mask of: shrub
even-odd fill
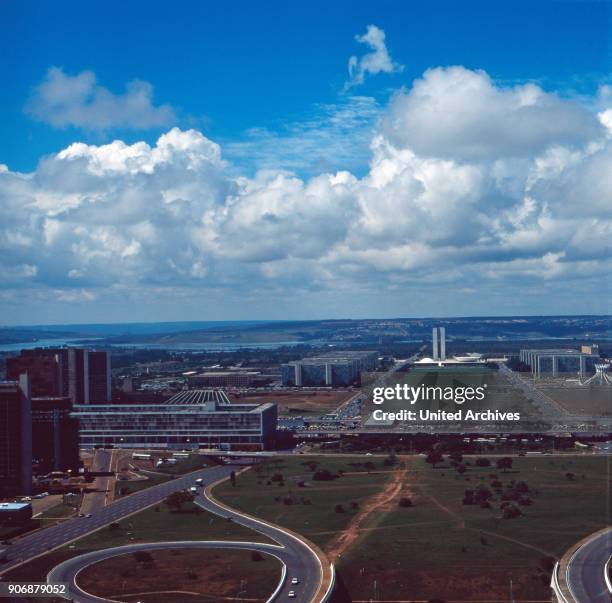
[[[399,506],[404,508],[413,506],[412,500],[408,497],[401,497],[399,501]]]

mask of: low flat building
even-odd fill
[[[582,377],[588,372],[595,372],[595,364],[599,362],[600,357],[597,348],[597,353],[587,353],[573,349],[522,349],[520,352],[520,360],[531,368],[533,374],[538,377],[544,374],[549,374],[555,377],[562,373],[571,373],[578,374]]]
[[[32,518],[32,505],[28,502],[0,502],[0,525],[6,526],[22,524]]]
[[[187,376],[188,385],[195,388],[208,387],[250,387],[258,376],[260,374],[255,371],[209,371],[198,374]]]
[[[374,351],[334,351],[281,365],[281,378],[284,386],[296,386],[319,387],[328,386],[332,387],[347,386],[359,382],[360,376],[362,372],[374,370],[378,362],[378,354]]]
[[[277,407],[274,403],[254,404],[234,404],[221,401],[220,396],[228,397],[222,391],[194,391],[180,392],[163,404],[105,405],[75,405],[71,415],[79,421],[79,438],[81,448],[110,447],[137,449],[221,448],[231,450],[263,450],[272,446],[277,426]]]

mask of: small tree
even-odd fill
[[[345,512],[344,508],[342,504],[336,504],[335,508],[335,512],[338,513],[343,513]]]
[[[263,555],[258,551],[252,551],[251,556],[251,560],[254,562],[258,562],[263,561]]]
[[[408,497],[401,497],[399,501],[399,506],[405,508],[414,506],[413,505],[412,500]]]
[[[491,463],[489,459],[484,457],[480,457],[476,459],[476,466],[481,467],[488,467],[492,464]]]
[[[511,457],[503,457],[496,460],[496,467],[502,470],[504,474],[505,473],[512,468],[513,462]]]
[[[183,504],[193,502],[194,497],[191,493],[184,491],[178,491],[168,495],[164,500],[164,503],[169,507],[173,509],[177,512],[181,510]]]
[[[435,468],[437,464],[441,462],[443,460],[443,456],[441,452],[436,449],[432,449],[428,454],[426,458],[426,462],[431,464],[433,468]]]

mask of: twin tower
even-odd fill
[[[433,352],[433,361],[446,361],[446,348],[445,331],[445,327],[434,327],[432,330]]]

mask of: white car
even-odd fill
[[[296,594],[295,596],[295,591],[289,591],[287,596],[289,597],[287,598],[295,598]]]
[[[291,583],[292,585],[296,585],[300,583],[299,582],[298,578],[295,577],[291,579]]]

